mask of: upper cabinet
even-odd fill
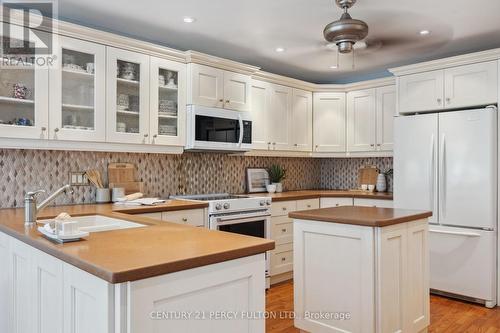
[[[48,69],[25,63],[24,65],[12,64],[12,66],[3,65],[0,69],[0,137],[15,138],[48,139],[48,112],[49,108],[48,103],[49,86],[48,81]],[[2,54],[8,54],[6,47],[12,43],[14,44],[22,41],[2,36],[3,40],[2,47]],[[19,54],[33,54],[27,45],[25,50],[19,51]]]
[[[347,93],[347,113],[348,125],[347,129],[348,137],[348,151],[353,152],[366,151],[375,150],[376,132],[376,125],[375,121],[376,113],[376,94],[375,89],[367,89],[365,90],[353,91]]]
[[[314,93],[313,127],[314,143],[314,152],[328,152],[341,153],[346,151],[346,93]]]
[[[105,46],[76,39],[60,36],[58,44],[57,57],[58,67],[50,71],[50,94],[49,139],[84,141],[104,141],[106,134],[105,121],[106,117],[105,92],[105,69],[106,65]]]
[[[251,89],[251,97],[252,105],[251,109],[252,119],[252,143],[253,149],[264,150],[270,150],[271,146],[270,137],[270,130],[272,129],[269,122],[271,109],[270,102],[270,94],[271,88],[269,83],[262,81],[252,80]]]
[[[396,93],[394,85],[349,92],[347,92],[347,152],[385,152],[392,151],[393,145],[393,121],[396,111]]]
[[[216,107],[239,111],[250,111],[250,96],[251,78],[247,75],[231,72],[199,64],[188,64],[189,71],[188,76],[188,104],[200,105],[210,107]]]
[[[268,131],[270,146],[270,150],[291,150],[291,137],[292,131],[291,127],[292,123],[292,93],[293,89],[289,87],[279,85],[271,84],[270,93],[270,111],[268,121],[269,131]]]
[[[486,62],[473,64],[414,74],[404,75],[398,78],[398,83],[399,113],[403,114],[444,109],[453,109],[471,107],[497,103],[498,95],[498,74],[497,61]]]
[[[153,57],[151,57],[150,66],[150,132],[151,136],[150,143],[153,144],[174,145],[183,146],[185,139],[186,103],[186,65],[180,63]]]
[[[107,47],[107,76],[106,81],[107,85],[106,89],[107,97],[107,132],[106,130],[107,141],[112,142],[137,143],[149,143],[150,138],[149,133],[149,91],[150,81],[149,56],[138,53],[110,47]]]
[[[292,129],[291,134],[292,140],[292,149],[299,151],[312,151],[312,92],[297,89],[293,89],[292,96],[292,113],[291,117],[292,123],[291,125]]]

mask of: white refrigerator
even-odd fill
[[[495,106],[488,108],[399,117],[395,117],[394,148],[394,206],[398,208],[425,210],[433,210],[433,215],[430,220],[429,233],[430,261],[430,289],[468,298],[484,303],[488,307],[493,307],[496,303],[497,219],[497,114]]]

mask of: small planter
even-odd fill
[[[286,171],[282,166],[278,165],[273,165],[268,169],[269,179],[272,185],[275,185],[276,189],[276,193],[277,191],[278,193],[283,191],[282,180],[285,179],[286,175]]]
[[[271,183],[276,186],[276,192],[278,193],[283,192],[283,187],[281,182],[277,182],[279,183]]]

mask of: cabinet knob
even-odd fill
[[[307,208],[311,208],[311,205],[309,204],[308,203]]]
[[[153,138],[157,138],[158,136],[158,134],[154,134],[153,137]]]
[[[382,145],[379,143],[376,145],[380,147]]]
[[[46,127],[41,127],[41,131],[42,133],[46,131]]]
[[[441,104],[441,100],[442,102],[441,98],[438,98],[437,100],[438,104]]]
[[[266,143],[269,145],[271,145],[271,142]]]
[[[55,133],[59,132],[59,128],[56,127],[54,130]]]
[[[182,218],[183,223],[184,222],[187,222],[189,220],[186,218]]]
[[[449,97],[447,99],[446,97],[446,102],[449,104],[451,100]]]
[[[147,138],[149,135],[148,134],[144,134],[144,138]]]
[[[225,101],[223,99],[219,99],[219,102],[223,103]]]
[[[276,142],[271,143],[274,145],[276,145]]]
[[[286,259],[287,258],[283,257],[281,259],[282,262],[286,261]]]
[[[226,100],[226,103],[230,103],[230,100]]]
[[[284,227],[282,230],[283,234],[284,233],[287,231]]]
[[[334,205],[337,207],[340,205],[338,203]]]
[[[282,207],[282,210],[285,211],[288,209],[286,207]]]
[[[372,147],[376,146],[374,144],[370,144],[371,148]]]
[[[294,146],[297,147],[298,147],[298,144],[295,143]]]

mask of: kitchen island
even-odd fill
[[[274,241],[167,222],[133,214],[173,211],[204,208],[206,204],[186,201],[172,200],[164,204],[151,207],[127,207],[109,204],[48,207],[40,213],[39,219],[51,218],[64,211],[74,216],[95,215],[138,223],[142,227],[92,233],[82,241],[60,244],[47,240],[33,227],[24,227],[24,209],[0,209],[0,332],[30,333],[35,332],[59,333],[72,332],[188,332],[265,332],[264,319],[254,320],[265,308],[265,252],[274,248]],[[233,313],[238,317],[229,318]]]
[[[295,326],[303,331],[312,332],[363,332],[367,333],[412,332],[426,332],[429,324],[429,264],[427,228],[431,212],[414,211],[386,208],[346,206],[294,212],[288,215],[294,219],[294,306],[296,314]]]

